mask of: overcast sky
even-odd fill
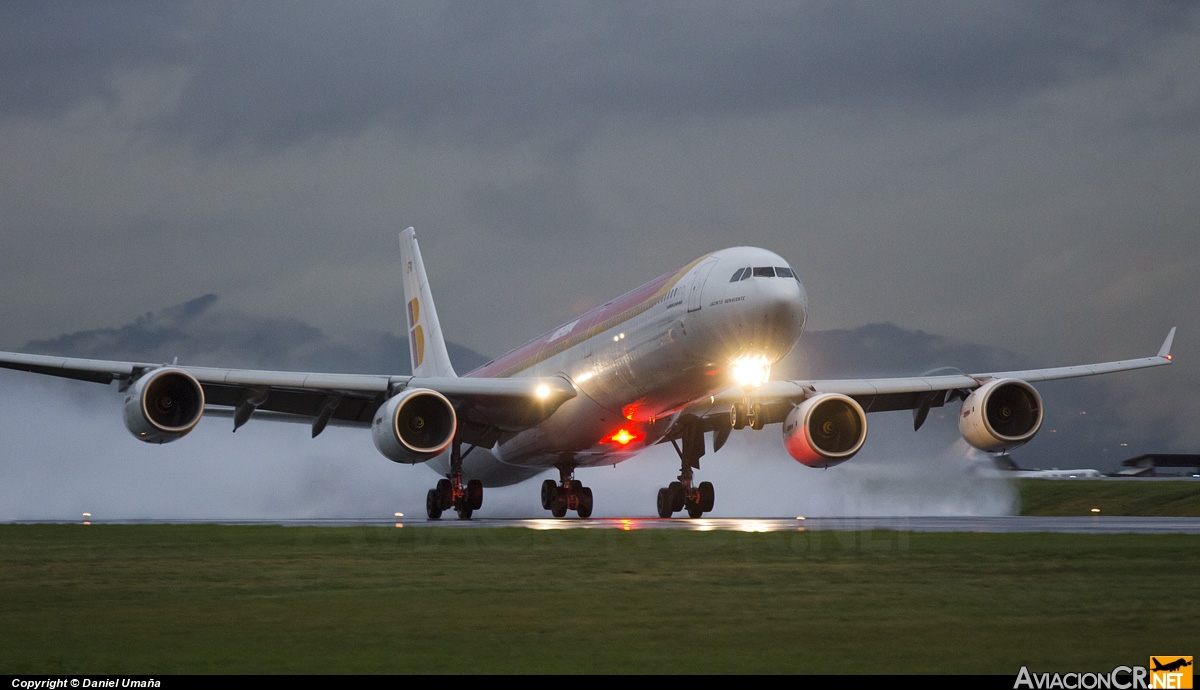
[[[1003,348],[1038,364],[1055,365],[1153,354],[1170,325],[1181,327],[1172,371],[1120,375],[1115,382],[1136,417],[1178,417],[1175,445],[1200,441],[1185,419],[1200,419],[1195,360],[1200,359],[1200,9],[1192,2],[1089,2],[680,2],[630,3],[4,2],[0,13],[0,347],[127,323],[134,316],[216,293],[223,308],[248,318],[289,319],[338,335],[400,333],[403,318],[397,232],[416,225],[445,333],[455,341],[490,357],[705,252],[743,243],[775,250],[796,266],[810,293],[810,330],[849,328],[880,322]]]

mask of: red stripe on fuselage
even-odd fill
[[[566,323],[464,375],[468,377],[489,378],[504,378],[513,376],[532,367],[545,360],[623,323],[643,313],[657,304],[660,298],[671,290],[692,268],[711,255],[705,255],[674,272],[665,274],[601,306],[588,311],[576,320],[570,332],[552,342],[548,342]],[[687,299],[687,295],[678,295],[677,299]]]

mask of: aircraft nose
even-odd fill
[[[780,357],[791,348],[801,335],[807,314],[807,297],[802,285],[797,280],[777,279],[761,281],[756,314],[763,325],[763,338],[769,350],[780,350]]]
[[[789,352],[801,335],[806,320],[807,298],[805,290],[797,279],[777,278],[756,279],[746,295],[744,306],[728,315],[732,320],[726,324],[735,343],[735,355],[765,356],[771,362],[777,361]]]

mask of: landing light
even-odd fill
[[[762,385],[768,380],[770,371],[770,361],[763,355],[744,355],[731,362],[732,367],[731,372],[736,382],[745,388],[754,388]]]
[[[543,399],[548,398],[550,394],[550,390],[548,386],[544,384],[537,386],[535,393],[538,398]]]

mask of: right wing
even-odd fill
[[[1028,370],[889,378],[771,381],[749,391],[737,386],[692,404],[683,413],[665,440],[682,439],[695,430],[716,432],[714,450],[724,444],[731,427],[741,428],[738,422],[760,428],[766,424],[785,422],[784,435],[808,433],[807,441],[819,444],[811,413],[818,404],[828,403],[826,418],[838,411],[837,421],[844,431],[859,437],[858,446],[865,438],[866,420],[862,413],[904,410],[914,411],[914,429],[922,425],[930,409],[958,400],[964,400],[964,419],[977,406],[982,413],[965,426],[975,425],[979,431],[963,431],[967,441],[984,451],[1004,451],[1017,446],[1034,436],[1041,422],[1041,399],[1028,383],[1080,377],[1161,366],[1172,363],[1171,348],[1176,331],[1172,326],[1155,356],[1092,364]],[[1023,405],[1028,411],[1025,422],[1016,422],[1005,432],[1001,419],[991,414],[1007,413]],[[837,461],[844,460],[858,450],[856,446]],[[853,400],[853,404],[837,402],[838,398]],[[1009,393],[992,395],[1002,387]],[[999,409],[1006,404],[1011,410]]]

